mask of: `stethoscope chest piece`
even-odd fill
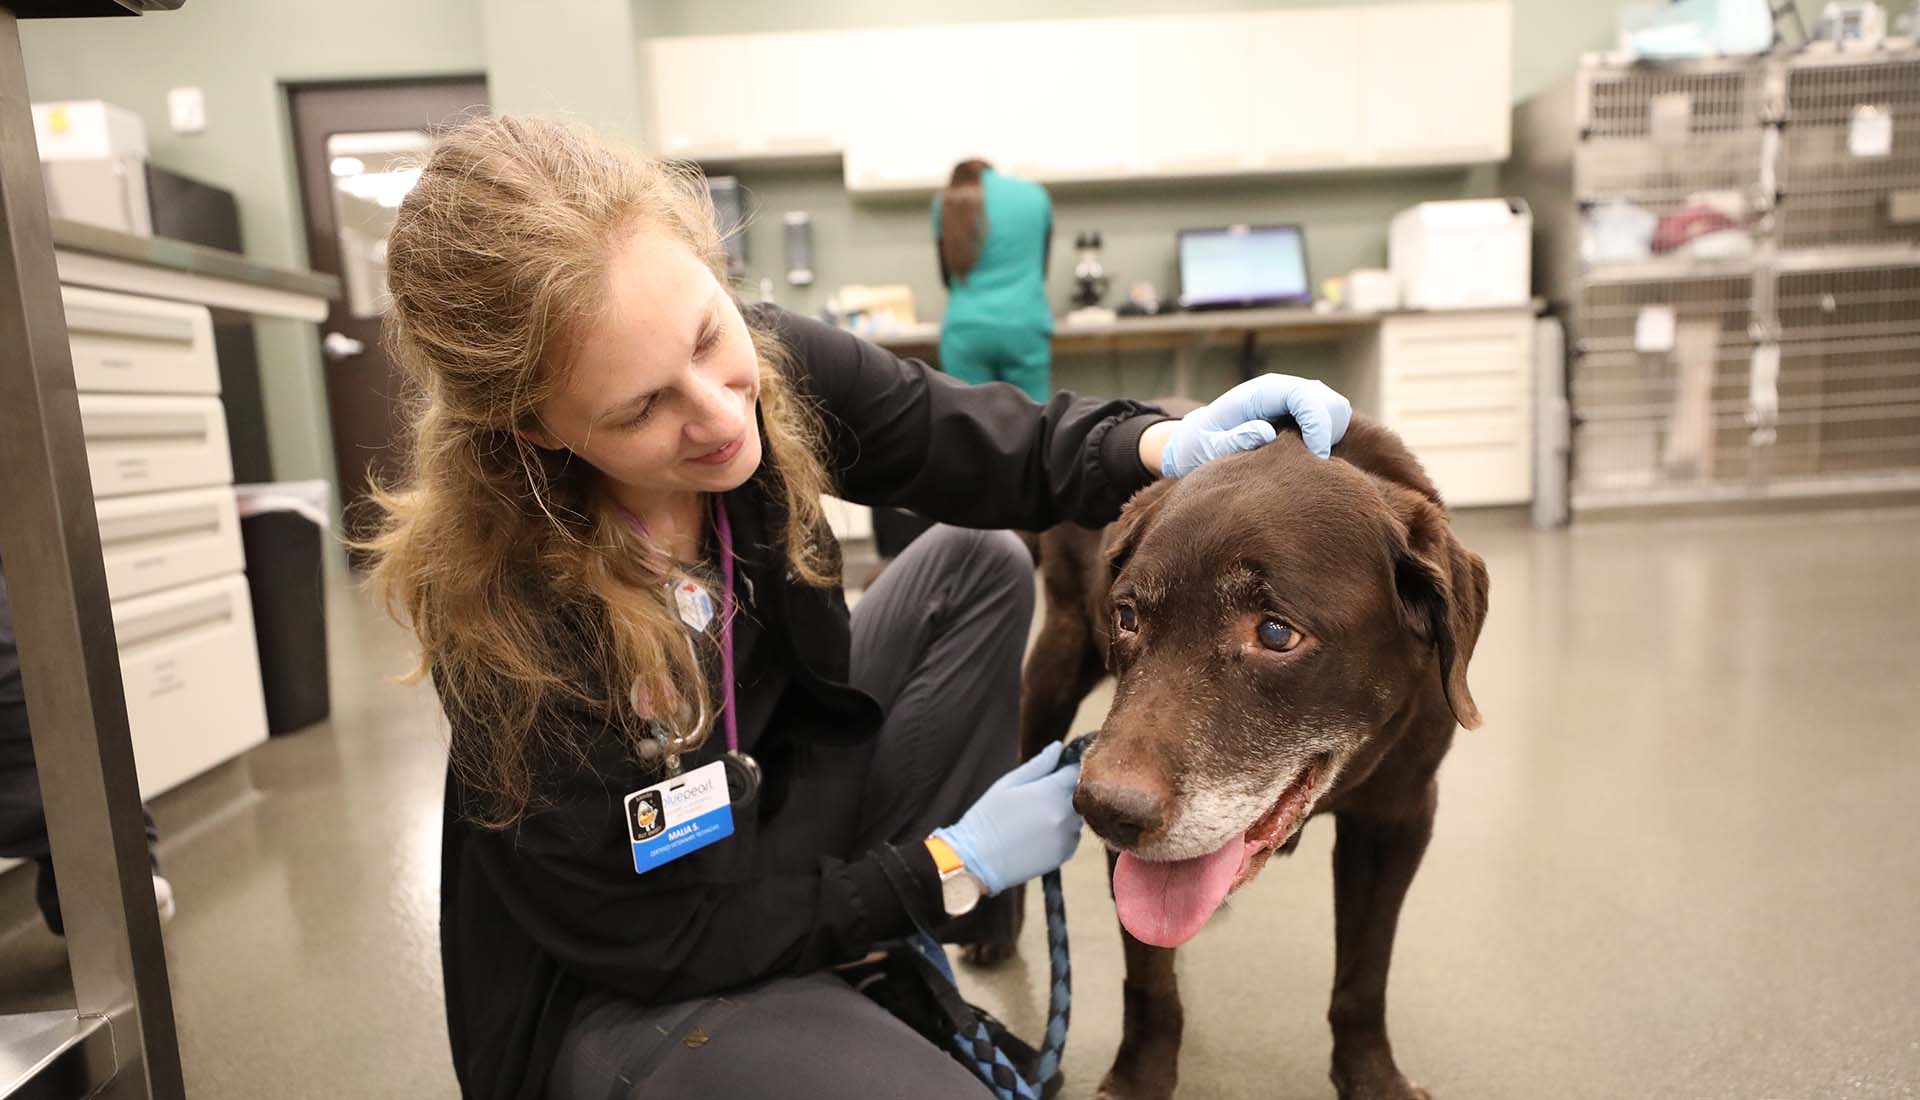
[[[756,760],[750,754],[732,749],[721,758],[727,779],[730,804],[735,807],[743,807],[753,802],[759,792],[762,782],[762,771]]]

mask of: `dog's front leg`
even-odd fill
[[[1096,1100],[1170,1100],[1177,1081],[1177,1065],[1184,1020],[1174,965],[1176,950],[1151,946],[1139,941],[1121,927],[1125,965],[1122,1040],[1113,1062],[1096,1095]],[[1110,877],[1116,857],[1108,852]]]
[[[1418,868],[1430,838],[1438,791],[1431,779],[1407,816],[1386,820],[1339,814],[1334,855],[1336,930],[1336,973],[1329,1014],[1333,1035],[1332,1078],[1341,1100],[1430,1100],[1430,1093],[1406,1080],[1395,1063],[1386,1028],[1386,987],[1398,917],[1408,888]]]

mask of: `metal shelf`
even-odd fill
[[[115,1066],[112,1030],[102,1017],[82,1017],[71,1011],[51,1011],[0,1016],[0,1100],[36,1100],[40,1098],[92,1096],[111,1079]]]
[[[52,854],[60,877],[74,1009],[61,1012],[0,1016],[0,1097],[51,1100],[96,1096],[106,1087],[123,1100],[181,1100],[184,1092],[164,951],[155,904],[91,487],[58,282],[55,249],[31,118],[18,25],[19,18],[93,16],[179,6],[180,0],[0,0],[0,470],[0,551],[4,552]]]

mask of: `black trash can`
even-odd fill
[[[242,535],[269,731],[273,736],[295,732],[325,719],[330,712],[325,605],[324,540],[327,528],[328,482],[318,481],[236,485]]]

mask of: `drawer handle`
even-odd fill
[[[205,416],[195,413],[110,413],[83,416],[84,434],[88,440],[112,440],[118,442],[134,442],[144,440],[203,440],[209,435],[209,424]]]
[[[85,306],[71,307],[65,312],[69,333],[126,338],[161,343],[192,345],[195,333],[193,323],[185,318],[122,313]]]
[[[231,594],[221,593],[117,623],[115,627],[118,645],[123,654],[130,649],[182,634],[197,627],[224,624],[234,618]]]
[[[1477,402],[1437,407],[1403,407],[1393,411],[1392,420],[1411,420],[1417,418],[1451,419],[1463,415],[1506,414],[1519,415],[1525,412],[1523,403],[1512,399],[1499,402]]]
[[[142,543],[199,533],[216,533],[220,527],[220,510],[211,504],[157,513],[121,517],[100,521],[99,528],[103,547],[121,548]]]

